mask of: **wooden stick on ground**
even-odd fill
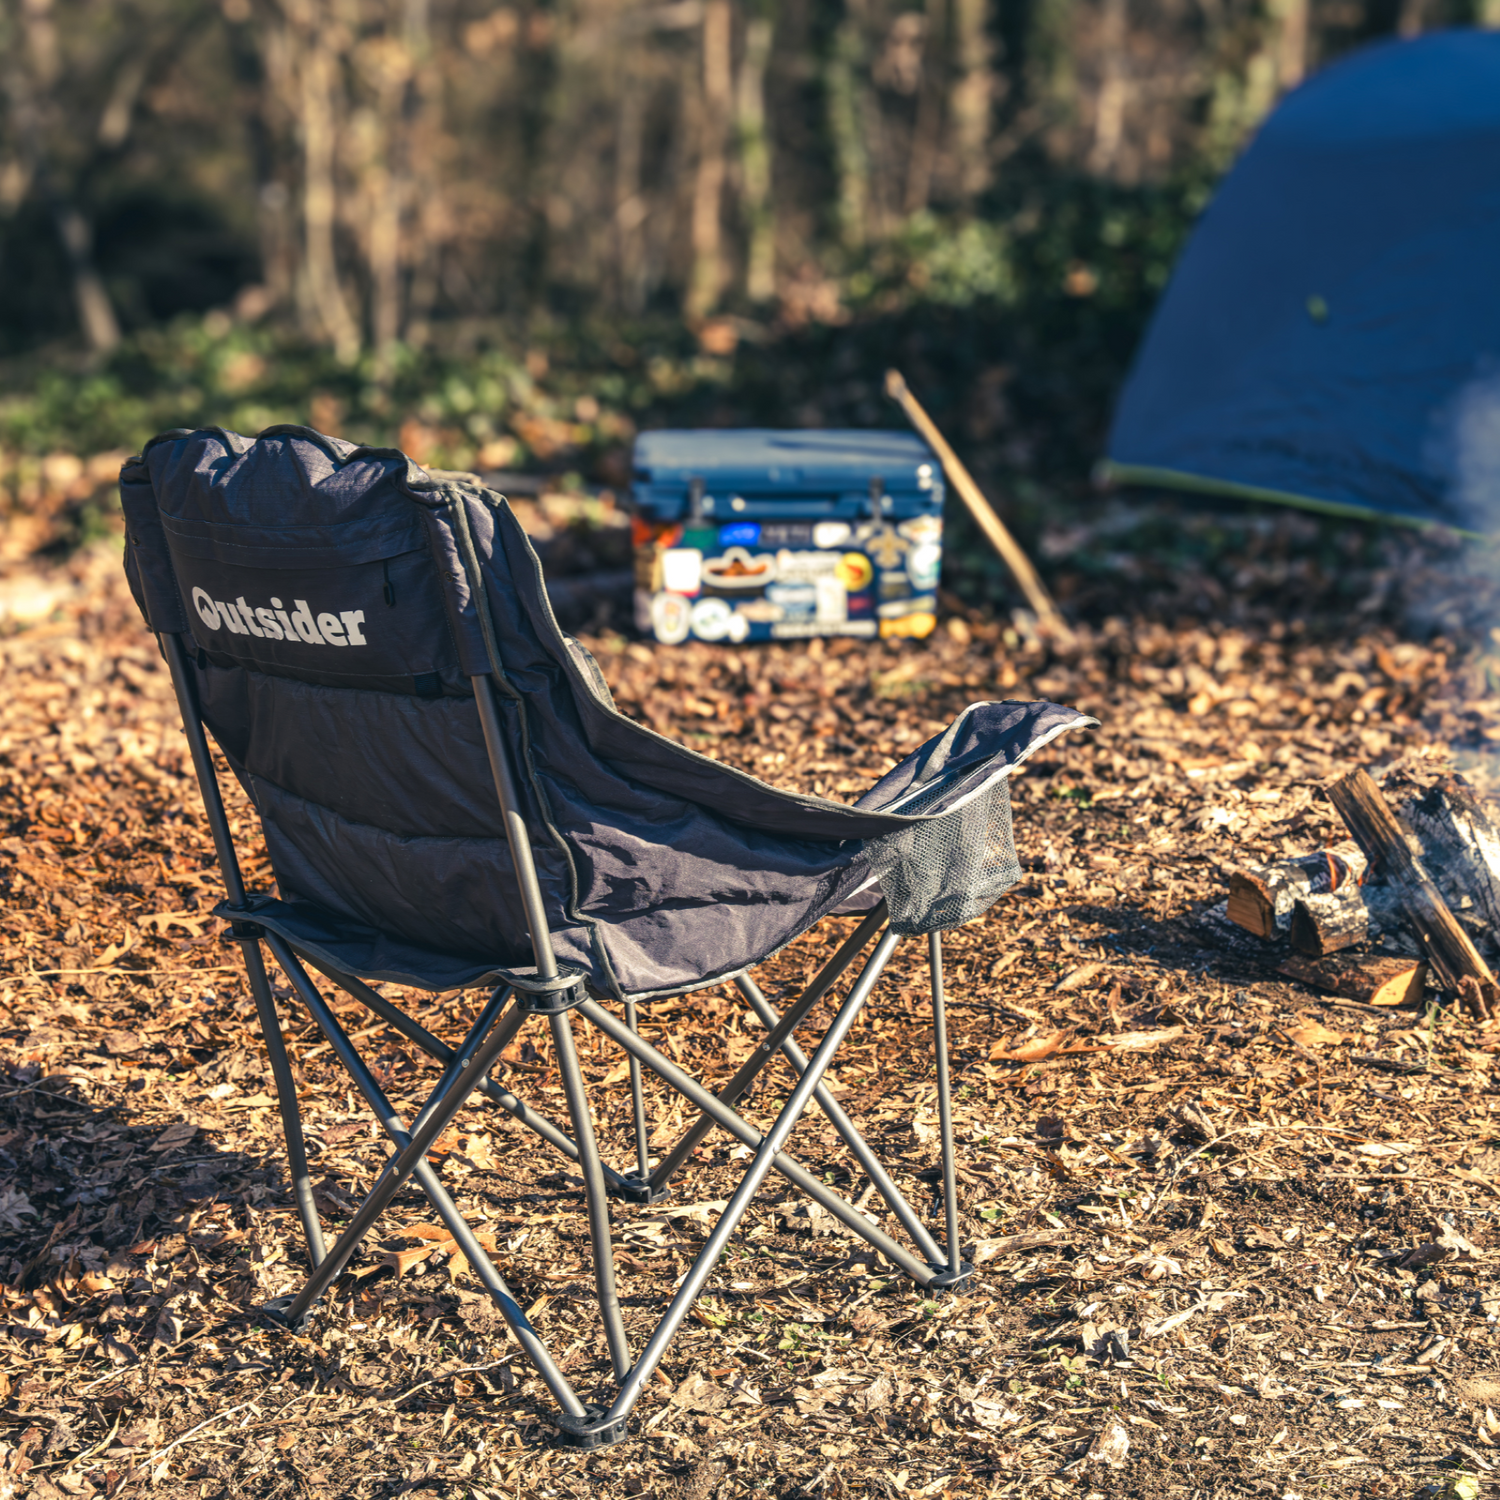
[[[1042,626],[1066,638],[1071,632],[1029,558],[1000,519],[941,432],[909,388],[899,370],[889,369],[885,378],[886,395],[899,404],[908,419],[936,453],[945,471],[976,522],[1012,573]]]
[[[1362,767],[1347,774],[1329,788],[1328,796],[1368,860],[1372,871],[1380,873],[1397,894],[1403,912],[1421,942],[1440,987],[1457,993],[1469,1009],[1484,1018],[1496,1013],[1497,987],[1493,974],[1409,848],[1404,833],[1375,782]]]

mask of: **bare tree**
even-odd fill
[[[749,15],[745,23],[742,55],[736,86],[736,126],[739,146],[740,192],[747,235],[745,289],[751,303],[767,303],[775,296],[775,224],[772,191],[772,158],[766,118],[766,78],[774,37],[774,16],[768,0],[764,8]]]
[[[990,129],[994,84],[989,26],[990,10],[988,0],[953,0],[953,44],[957,77],[952,88],[949,108],[958,193],[963,202],[970,202],[988,185],[990,178]]]
[[[121,341],[118,319],[93,257],[93,228],[55,154],[54,139],[65,130],[70,114],[66,97],[79,80],[66,77],[52,0],[22,0],[11,13],[12,45],[7,47],[4,80],[10,119],[29,183],[46,202],[67,260],[79,327],[92,351],[106,353]],[[128,122],[128,106],[109,100],[98,135],[124,135],[123,111]]]
[[[684,307],[689,319],[703,317],[717,305],[726,280],[723,249],[723,207],[731,101],[731,13],[729,0],[705,0],[701,32],[701,90],[698,105],[698,152],[691,213],[692,268]]]
[[[1114,168],[1123,135],[1126,98],[1129,85],[1127,52],[1128,36],[1126,0],[1102,0],[1100,30],[1101,79],[1095,102],[1093,140],[1088,159],[1089,170],[1097,174],[1106,175]]]
[[[825,90],[837,188],[835,209],[839,238],[846,249],[862,248],[867,239],[870,197],[870,164],[863,98],[866,56],[861,13],[856,9],[857,0],[846,0],[845,14],[836,31],[825,71]]]

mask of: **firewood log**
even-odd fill
[[[1421,1001],[1427,967],[1421,960],[1404,958],[1330,958],[1315,960],[1293,955],[1279,966],[1278,973],[1330,993],[1372,1005],[1403,1005]]]
[[[1307,896],[1295,901],[1291,915],[1289,933],[1293,947],[1306,954],[1322,957],[1365,941],[1370,934],[1371,914],[1361,887],[1354,885],[1335,892]]]
[[[1345,842],[1327,850],[1262,866],[1248,866],[1230,872],[1226,917],[1261,938],[1271,938],[1288,927],[1295,901],[1307,896],[1328,893],[1358,884],[1366,869],[1366,858],[1355,843]]]
[[[1392,888],[1442,987],[1460,995],[1468,1006],[1484,1016],[1493,1012],[1497,1001],[1496,981],[1488,966],[1444,901],[1441,894],[1409,846],[1405,835],[1374,780],[1361,768],[1347,774],[1329,788],[1328,796],[1367,858],[1371,871]]]
[[[1456,909],[1460,922],[1477,922],[1492,933],[1500,933],[1500,828],[1468,782],[1460,776],[1450,774],[1400,805],[1400,815],[1422,844],[1424,863],[1451,907],[1459,908],[1466,895],[1472,904],[1472,918]]]

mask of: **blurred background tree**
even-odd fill
[[[0,460],[15,495],[29,455],[134,447],[155,427],[207,421],[248,428],[297,419],[356,438],[401,442],[425,460],[502,469],[528,464],[618,484],[635,427],[660,420],[893,423],[877,391],[883,365],[896,361],[1021,517],[1087,477],[1119,378],[1193,217],[1266,110],[1309,72],[1367,40],[1456,24],[1500,25],[1500,0],[505,0],[0,0]]]

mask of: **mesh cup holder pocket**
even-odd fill
[[[866,844],[866,853],[889,908],[891,928],[903,934],[920,934],[958,926],[983,914],[1020,876],[1012,834],[1008,778],[1003,776],[954,811]],[[948,788],[939,787],[901,808],[902,813],[919,814]]]

